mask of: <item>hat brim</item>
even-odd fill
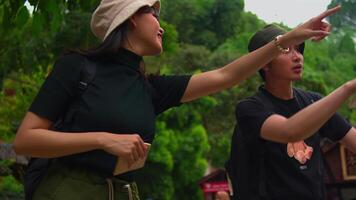
[[[145,0],[143,1],[139,0],[132,3],[123,9],[123,12],[121,12],[117,15],[115,17],[110,26],[103,39],[101,40],[105,40],[110,33],[118,26],[128,19],[134,14],[141,8],[145,6],[151,6],[155,7],[160,13],[160,6],[161,8],[160,1],[158,0]]]
[[[265,45],[273,40],[276,36],[285,34],[287,31],[278,26],[273,24],[270,24],[266,26],[261,30],[257,31],[251,38],[249,42],[248,47],[249,52],[251,52]],[[300,44],[299,45],[299,51],[302,55],[304,52],[305,44],[304,42]]]

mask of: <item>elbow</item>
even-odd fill
[[[296,142],[297,142],[304,139],[302,136],[303,135],[298,132],[298,131],[290,129],[290,130],[287,131],[285,135],[286,135],[285,141],[286,143],[293,142],[291,143]]]
[[[24,143],[24,139],[19,135],[22,135],[18,132],[16,135],[16,136],[12,144],[12,147],[15,153],[21,155],[25,153],[24,148],[25,150],[24,145],[25,147]]]
[[[304,139],[304,137],[302,137],[306,134],[303,134],[302,130],[298,127],[294,126],[293,124],[289,123],[289,119],[285,119],[283,125],[282,125],[280,130],[282,130],[284,137],[283,137],[285,141],[283,142],[288,143],[290,143],[297,142]]]
[[[289,123],[288,119],[282,116],[276,115],[272,115],[272,116],[268,118],[264,124],[263,124],[261,133],[264,138],[267,139],[277,142],[284,143],[296,142],[302,140],[304,135],[299,128],[294,126]]]
[[[12,147],[13,149],[16,154],[22,154],[23,152],[22,153],[21,142],[20,144],[19,139],[15,138],[15,139],[12,144]]]

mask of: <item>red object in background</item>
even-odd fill
[[[226,171],[223,169],[218,169],[216,170],[204,177],[199,181],[200,188],[201,188],[204,194],[204,200],[214,200],[215,194],[220,191],[224,191],[228,193],[229,193],[229,188],[227,179],[226,175]]]
[[[11,88],[5,88],[4,91],[4,95],[7,96],[14,96],[16,94],[16,90]]]
[[[225,182],[211,182],[203,183],[201,186],[204,193],[214,192],[223,191],[229,191],[229,189],[227,181]]]

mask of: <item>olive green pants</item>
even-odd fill
[[[70,167],[59,162],[55,161],[50,167],[46,175],[39,185],[34,194],[33,200],[139,200],[139,197],[137,187],[135,183],[131,183],[115,178],[105,178],[86,170]]]

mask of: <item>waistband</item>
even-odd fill
[[[85,169],[81,167],[77,166],[69,165],[58,160],[53,160],[50,167],[52,172],[56,173],[56,171],[60,172],[66,176],[70,176],[71,178],[86,182],[89,182],[93,184],[103,185],[107,185],[109,196],[109,200],[115,200],[115,191],[127,193],[129,200],[135,200],[138,195],[138,191],[137,186],[135,182],[130,182],[126,181],[114,176],[110,177],[106,177],[97,173],[92,170]]]

